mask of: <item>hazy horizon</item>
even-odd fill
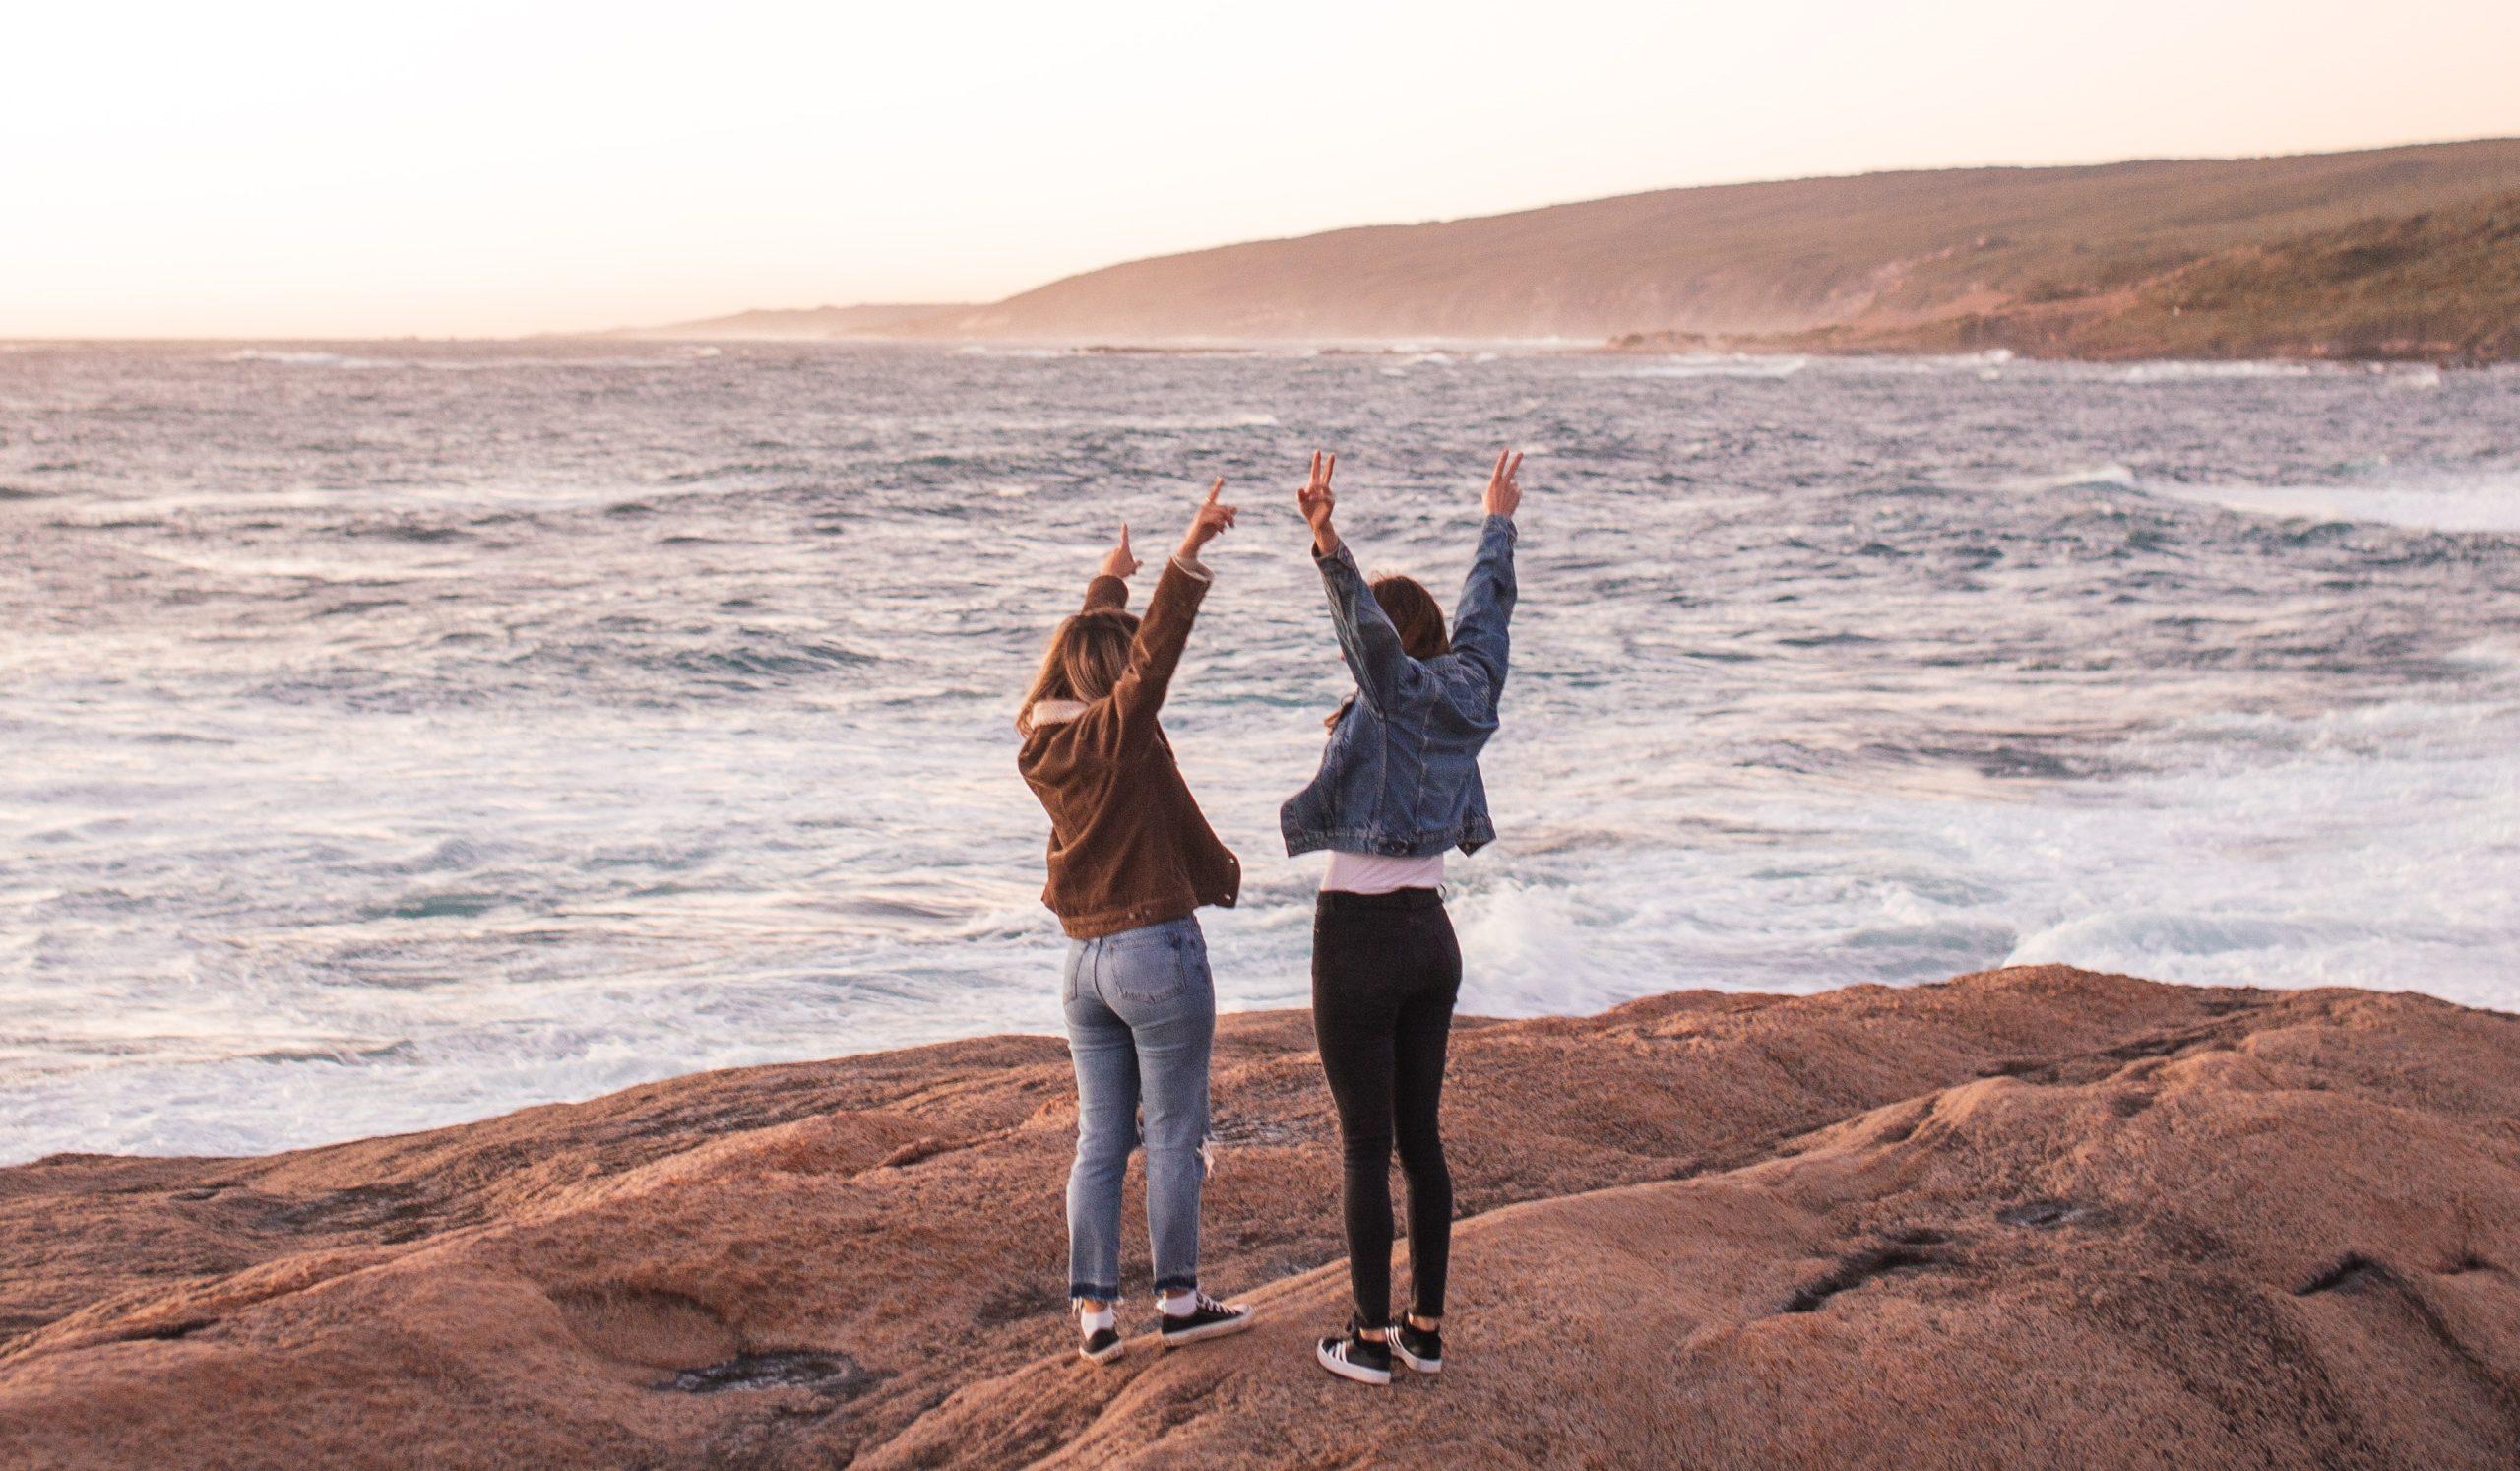
[[[0,97],[0,126],[21,143],[0,160],[0,338],[278,338],[501,337],[658,324],[747,310],[878,301],[985,301],[1125,259],[1346,226],[1478,216],[1655,189],[1893,169],[2328,152],[2520,134],[2503,60],[2520,51],[2520,7],[2420,0],[2381,16],[2341,3],[2188,6],[2146,0],[2106,15],[2050,15],[1976,0],[1919,19],[1831,2],[1706,19],[1612,5],[1569,6],[1539,29],[1502,7],[1282,8],[1264,25],[1131,2],[1058,14],[845,16],[759,4],[662,20],[570,6],[518,16],[483,4],[352,16],[310,5],[42,15],[22,22],[27,54],[58,61]]]

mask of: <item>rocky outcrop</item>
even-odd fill
[[[2520,1019],[2398,993],[2190,989],[2045,967],[1900,991],[1863,987],[1799,997],[1681,991],[1589,1018],[1460,1024],[1447,1114],[1460,1198],[1450,1367],[1374,1392],[1323,1376],[1305,1343],[1343,1315],[1331,1117],[1299,1013],[1228,1017],[1215,1081],[1224,1153],[1207,1209],[1210,1284],[1261,1307],[1255,1333],[1166,1356],[1143,1338],[1107,1371],[1066,1354],[1059,1193],[1074,1119],[1063,1049],[1054,1039],[1006,1037],[833,1061],[703,1075],[450,1129],[246,1161],[55,1158],[0,1172],[0,1460],[12,1465],[800,1465],[1090,1464],[2231,1465],[2510,1466],[2520,1450]]]

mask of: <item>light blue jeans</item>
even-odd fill
[[[1118,1299],[1122,1185],[1129,1156],[1140,1141],[1142,1112],[1153,1282],[1158,1293],[1196,1288],[1215,998],[1205,940],[1194,915],[1091,940],[1072,940],[1064,969],[1061,993],[1079,1096],[1078,1139],[1067,1194],[1070,1247],[1070,1298]]]

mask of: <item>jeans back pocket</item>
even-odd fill
[[[1166,925],[1160,936],[1153,935],[1109,959],[1104,972],[1104,984],[1121,997],[1134,1002],[1154,1004],[1180,999],[1203,991],[1210,978],[1204,936],[1191,925]]]

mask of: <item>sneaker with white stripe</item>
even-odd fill
[[[1393,1355],[1414,1372],[1424,1375],[1438,1374],[1442,1368],[1442,1342],[1439,1328],[1419,1328],[1405,1318],[1393,1326],[1388,1336]]]
[[[1349,1328],[1344,1334],[1325,1337],[1318,1341],[1316,1356],[1321,1366],[1336,1375],[1368,1385],[1386,1386],[1392,1381],[1391,1355],[1387,1343],[1363,1339],[1353,1319]]]

